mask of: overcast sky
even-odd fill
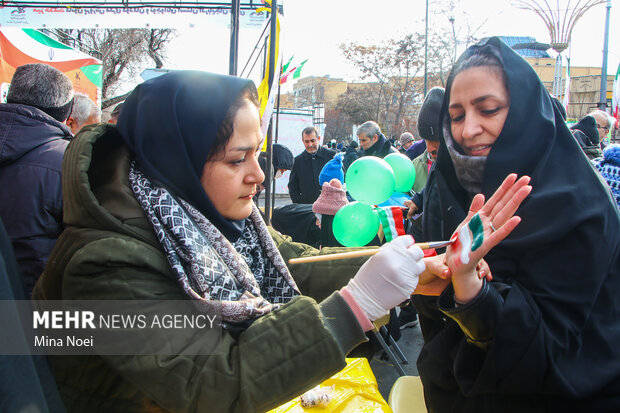
[[[281,40],[285,58],[295,55],[294,64],[309,58],[301,76],[310,75],[340,77],[350,81],[359,79],[359,73],[344,58],[339,48],[339,44],[351,42],[371,44],[392,38],[396,39],[413,32],[424,33],[425,0],[385,0],[381,2],[368,0],[286,0],[284,4],[284,14]],[[465,27],[477,28],[476,37],[495,35],[532,36],[540,42],[546,43],[550,41],[548,32],[541,19],[533,13],[516,8],[509,0],[457,0],[453,15],[457,32],[466,31]],[[169,54],[169,67],[184,69],[198,69],[224,73],[228,73],[228,31],[224,28],[196,28],[179,30],[179,36]],[[589,10],[577,23],[573,31],[571,46],[564,54],[570,56],[572,66],[602,66],[606,3]],[[620,58],[620,4],[618,0],[612,0],[609,40],[608,74],[615,74]],[[446,15],[437,15],[438,10],[449,2],[429,0],[429,22],[432,27],[452,27]],[[253,30],[243,30],[241,34],[240,71],[243,66],[260,32]],[[292,88],[292,82],[288,82],[285,91]],[[187,52],[188,48],[194,49],[192,53]]]

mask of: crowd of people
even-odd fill
[[[274,170],[290,170],[289,195],[321,227],[317,244],[301,243],[267,224],[254,200],[265,183],[266,160],[258,156],[263,143],[256,86],[247,79],[194,71],[172,72],[139,84],[103,124],[100,109],[87,96],[75,93],[67,75],[43,63],[17,67],[5,104],[0,104],[0,241],[3,300],[33,298],[36,302],[118,300],[173,300],[193,302],[197,312],[221,316],[216,354],[202,354],[191,349],[209,347],[213,336],[202,330],[187,338],[184,354],[53,355],[46,358],[2,356],[0,405],[9,410],[132,412],[169,411],[268,411],[315,386],[344,367],[346,357],[364,346],[373,323],[402,306],[403,325],[419,325],[425,342],[417,361],[428,411],[620,411],[620,219],[620,146],[602,141],[613,121],[604,111],[594,111],[569,129],[561,104],[549,94],[528,62],[495,37],[468,48],[451,70],[445,88],[431,88],[418,114],[416,132],[404,132],[398,140],[386,137],[377,122],[370,120],[358,127],[355,142],[322,144],[318,129],[309,127],[300,132],[305,151],[295,157],[286,147],[275,149]],[[417,177],[405,204],[408,233],[386,243],[380,231],[370,248],[380,248],[374,256],[288,265],[289,259],[344,251],[330,230],[335,213],[354,199],[346,191],[345,173],[357,158],[394,156],[409,157]],[[452,240],[446,248],[426,254],[415,241]]]

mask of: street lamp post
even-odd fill
[[[454,24],[455,20],[454,17],[450,17],[449,20],[451,24],[453,33],[454,48],[453,61],[456,62],[457,58],[457,42],[456,37]]]
[[[601,76],[600,96],[599,105],[599,109],[605,111],[606,109],[607,99],[606,94],[607,96],[607,71],[608,49],[609,28],[610,18],[611,0],[607,0],[606,11],[606,18],[604,39],[603,58]]]
[[[425,29],[425,49],[424,72],[424,96],[426,96],[427,90],[428,65],[428,0],[426,0]]]

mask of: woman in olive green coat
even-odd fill
[[[320,266],[301,266],[296,271],[303,288],[322,299],[320,303],[302,294],[282,259],[312,252],[268,230],[251,200],[263,178],[256,156],[262,145],[255,86],[248,80],[196,72],[174,72],[139,85],[124,103],[117,127],[102,124],[85,129],[75,138],[65,156],[63,171],[65,229],[34,292],[37,300],[193,300],[204,309],[222,315],[222,334],[217,352],[212,355],[125,355],[53,356],[52,363],[60,391],[69,412],[214,411],[252,412],[268,410],[306,391],[343,368],[346,354],[363,340],[373,321],[409,296],[424,268],[421,251],[406,236],[386,245],[360,268],[361,261],[338,262]],[[212,338],[207,332],[194,335],[187,348],[206,346]]]

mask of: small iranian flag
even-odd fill
[[[288,77],[298,68],[296,67],[294,67],[280,77],[280,84],[283,84],[287,82],[288,81]],[[284,69],[283,72],[284,74]]]
[[[612,114],[616,120],[615,128],[620,127],[620,64],[619,64],[613,85],[612,104]]]
[[[302,68],[303,68],[306,63],[309,59],[305,59],[299,66],[298,65],[294,73],[293,78],[294,79],[296,79],[300,77]]]
[[[405,235],[404,224],[404,220],[401,207],[391,206],[393,207],[384,207],[378,208],[378,214],[382,225],[386,240],[388,242],[401,235]]]

